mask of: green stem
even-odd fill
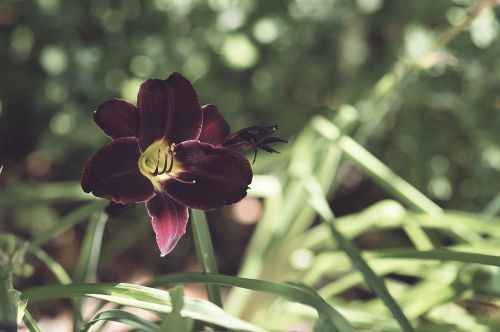
[[[27,310],[24,311],[23,321],[30,332],[42,332],[40,328]]]
[[[0,329],[7,331],[17,331],[17,308],[19,297],[18,292],[13,289],[12,283],[11,270],[7,267],[0,267]]]
[[[212,243],[210,233],[204,212],[196,210],[191,210],[191,221],[195,245],[198,257],[204,273],[209,274],[217,274],[217,267]],[[211,302],[222,308],[222,304],[219,286],[215,284],[207,283],[206,286],[208,298]]]

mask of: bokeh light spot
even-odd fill
[[[369,14],[369,13],[373,13],[379,10],[383,5],[383,0],[356,0],[356,3],[362,12]]]
[[[255,88],[259,90],[266,90],[270,88],[272,86],[273,82],[273,78],[270,72],[266,70],[261,69],[257,70],[256,70],[252,76],[252,83]]]
[[[155,65],[152,59],[148,57],[143,55],[139,55],[132,58],[130,62],[130,69],[132,73],[136,76],[145,78],[150,76],[153,72]]]
[[[492,10],[491,9],[487,10],[484,10],[482,14],[472,22],[470,30],[472,40],[475,45],[480,48],[487,48],[491,45],[498,35],[499,25]]]
[[[256,64],[259,57],[258,49],[254,45],[245,35],[241,34],[238,34],[227,37],[222,48],[222,54],[228,65],[233,68],[238,69],[246,69],[251,67]]]
[[[233,205],[232,204],[231,212],[233,219],[238,223],[247,225],[256,223],[262,215],[262,203],[256,198],[247,196],[239,202]]]
[[[121,85],[121,95],[123,99],[128,100],[132,100],[130,101],[136,100],[138,91],[139,91],[140,86],[143,82],[144,81],[138,78],[130,78],[125,80],[124,80]]]
[[[443,176],[438,176],[432,178],[429,183],[428,188],[431,194],[435,197],[441,200],[445,201],[450,199],[453,193],[451,185],[447,178]]]
[[[460,7],[452,7],[448,9],[446,13],[446,17],[448,21],[451,25],[456,26],[461,23],[461,21],[465,18],[467,14],[466,10]]]
[[[232,1],[233,0],[208,0],[208,4],[211,9],[215,11],[221,11],[229,7]]]
[[[242,26],[245,22],[246,18],[243,10],[237,7],[231,7],[219,14],[217,18],[216,24],[219,29],[223,31],[231,31],[237,29]]]
[[[269,18],[263,18],[256,22],[253,28],[253,34],[256,39],[261,43],[266,44],[274,42],[278,38],[279,34],[279,26],[277,22],[273,19]]]
[[[417,26],[413,25],[406,29],[405,34],[405,47],[407,55],[412,59],[416,59],[422,56],[429,50],[430,50],[434,40],[434,36],[431,31],[428,30],[421,26]]]
[[[11,37],[10,48],[9,50],[14,60],[23,61],[29,58],[34,42],[35,38],[33,33],[31,29],[25,26],[17,26],[13,31]]]
[[[59,135],[65,135],[69,134],[74,127],[74,119],[69,113],[65,112],[57,112],[52,118],[50,122],[50,127],[52,132]]]
[[[500,149],[497,147],[493,145],[488,145],[484,150],[482,153],[482,157],[487,164],[494,169],[495,169],[500,172]]]
[[[154,0],[154,6],[158,9],[177,16],[182,16],[187,14],[190,12],[193,5],[193,0]]]
[[[59,7],[60,3],[60,0],[37,0],[36,2],[38,6],[39,6],[41,10],[46,12],[49,13],[55,12]]]
[[[47,46],[42,49],[39,58],[40,64],[45,71],[51,75],[57,75],[61,74],[65,72],[67,68],[67,57],[64,51],[61,47],[57,46]]]
[[[183,66],[183,73],[192,79],[192,80],[196,80],[204,76],[208,72],[210,64],[210,60],[209,56],[204,54],[198,53],[194,53],[187,57]]]

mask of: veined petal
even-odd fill
[[[170,143],[179,143],[186,140],[198,139],[201,130],[202,120],[202,114],[200,105],[195,90],[189,81],[178,73],[174,73],[166,80],[151,79],[141,85],[138,97],[139,121],[138,139],[140,148],[143,152],[151,143],[163,139]]]
[[[201,132],[199,137],[199,141],[212,144],[213,145],[221,145],[225,140],[230,133],[229,125],[219,111],[215,105],[211,104],[202,107],[202,111],[203,119]]]
[[[137,136],[138,126],[138,112],[136,107],[132,104],[124,100],[118,99],[112,99],[101,104],[94,113],[93,117],[98,126],[109,136],[114,139],[121,137]]]
[[[175,146],[175,157],[179,164],[180,171],[174,174],[180,181],[169,177],[163,184],[165,191],[175,200],[179,203],[191,208],[206,210],[216,209],[224,205],[232,204],[239,201],[245,196],[253,175],[248,160],[242,156],[221,147],[215,147],[209,144],[196,141],[187,141]],[[183,183],[193,181],[195,183]]]
[[[154,194],[153,186],[150,181],[141,174],[138,168],[138,159],[140,154],[136,139],[132,137],[119,138],[106,145],[96,152],[87,162],[84,168],[81,181],[82,188],[86,192],[91,192],[96,196],[105,198],[117,203],[123,204],[146,201],[150,199]]]
[[[160,250],[162,257],[171,252],[179,240],[186,231],[186,227],[188,220],[188,210],[186,207],[179,204],[172,199],[165,193],[161,192],[147,202],[146,205],[149,214],[152,220],[152,224],[156,237],[157,244]]]

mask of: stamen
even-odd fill
[[[158,152],[156,165],[155,170],[153,173],[150,173],[154,176],[157,176],[158,174],[158,170],[160,159],[160,150],[159,148]]]
[[[197,180],[185,180],[177,177],[171,173],[174,167],[175,155],[176,155],[175,148],[175,144],[173,143],[167,148],[166,152],[164,149],[158,149],[155,168],[154,172],[148,172],[153,176],[157,176],[165,174],[172,179],[181,183],[188,184],[195,184]],[[164,160],[161,160],[161,154],[164,150]],[[163,164],[161,171],[159,169],[161,161]]]
[[[160,174],[164,174],[166,172],[168,160],[168,155],[166,151],[165,155],[164,166]]]
[[[186,184],[195,184],[196,182],[196,180],[193,180],[189,181],[185,180],[172,176],[171,178],[179,182]]]
[[[171,161],[168,169],[166,172],[169,173],[172,171],[174,163],[174,154],[175,156],[174,151],[173,153],[171,149],[170,149],[167,151],[171,158],[170,161]],[[165,169],[166,167],[166,162],[165,164]],[[166,153],[166,157],[167,159],[167,155]]]

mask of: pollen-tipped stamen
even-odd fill
[[[190,184],[195,184],[196,182],[196,180],[192,179],[194,180],[187,181],[189,180],[184,180],[177,177],[172,176],[171,178],[176,181],[181,182],[179,183]]]

